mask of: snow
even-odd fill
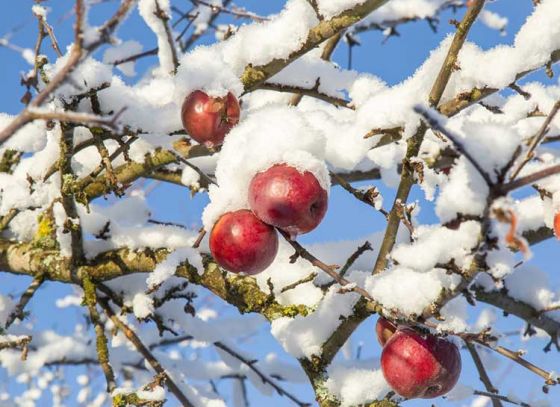
[[[152,298],[143,293],[136,293],[132,300],[132,305],[134,314],[137,318],[141,320],[146,318],[153,314],[154,310],[154,306]]]
[[[166,33],[163,17],[157,15],[159,13],[163,13],[167,16],[171,16],[170,9],[170,4],[169,0],[140,0],[138,4],[138,9],[141,16],[149,27],[155,34],[157,37],[158,55],[162,71],[166,73],[170,73],[174,71],[175,67],[172,55],[173,51],[171,47],[175,47],[175,43],[170,43]]]
[[[394,267],[378,275],[371,276],[366,279],[365,289],[387,310],[390,312],[394,311],[408,316],[421,314],[423,310],[436,300],[444,289],[453,289],[461,280],[460,276],[447,274],[445,270],[438,268],[425,272],[418,272],[408,268],[400,267]]]
[[[505,29],[508,23],[508,19],[494,12],[487,10],[482,10],[479,16],[480,20],[488,27],[503,32],[503,35],[505,35]]]
[[[48,11],[46,8],[38,4],[36,4],[31,7],[31,8],[34,15],[39,16],[43,18],[46,18]]]
[[[457,161],[455,166],[451,170],[448,182],[441,187],[440,194],[436,201],[436,214],[442,222],[447,222],[453,220],[459,215],[482,215],[485,205],[488,188],[474,167],[462,156]]]
[[[395,247],[391,255],[394,260],[401,266],[421,271],[428,271],[434,268],[438,264],[445,264],[454,259],[456,265],[460,267],[469,266],[463,262],[468,261],[470,252],[477,244],[480,231],[480,224],[475,221],[468,221],[463,223],[455,230],[444,227],[439,227],[421,226],[415,230],[416,240],[410,244],[402,243]]]
[[[181,183],[186,186],[195,188],[196,190],[199,186],[200,174],[197,172],[192,168],[188,166],[185,166],[182,171],[181,178]]]
[[[314,311],[305,317],[300,315],[293,318],[283,317],[274,320],[271,325],[271,332],[278,341],[283,347],[285,351],[297,358],[305,357],[309,358],[320,353],[322,345],[339,325],[341,320],[351,315],[355,304],[360,297],[354,293],[338,294],[339,285],[333,285],[325,295]]]
[[[374,370],[334,365],[329,366],[328,373],[328,378],[324,385],[341,403],[341,407],[348,407],[378,400],[384,398],[391,389],[385,380],[380,369]]]
[[[146,281],[149,288],[157,287],[170,277],[175,274],[177,267],[186,260],[188,260],[189,264],[201,272],[203,269],[202,260],[198,252],[190,247],[181,247],[168,255],[164,261],[158,264],[154,270],[148,277]]]
[[[149,390],[140,390],[136,392],[137,395],[140,399],[150,401],[164,401],[166,393],[163,387],[159,386],[155,386],[153,389]]]
[[[539,310],[551,305],[556,298],[556,294],[549,289],[550,286],[547,274],[533,266],[523,265],[515,269],[515,271],[505,279],[505,287],[508,291],[509,295],[530,305]]]
[[[143,48],[142,44],[134,40],[128,40],[130,41],[125,41],[118,45],[107,49],[103,55],[103,62],[106,64],[110,64],[114,62],[122,60],[142,52]],[[117,65],[117,69],[121,71],[125,75],[131,77],[136,75],[135,66],[135,61],[128,62]]]

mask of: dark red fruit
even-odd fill
[[[254,213],[264,222],[284,230],[293,236],[311,231],[321,222],[327,210],[328,202],[328,195],[326,190],[322,188],[315,176],[310,171],[300,172],[295,168],[285,164],[277,164],[262,172],[255,175],[250,184],[249,191],[249,204]]]
[[[453,343],[432,335],[423,335],[410,328],[398,328],[395,333],[386,343],[381,356],[381,366],[385,379],[395,392],[406,398],[434,398],[445,394],[451,390],[457,382],[461,371],[461,359],[459,351]]]
[[[240,115],[240,106],[238,100],[232,93],[228,93],[225,97],[213,97],[200,90],[196,90],[186,97],[182,105],[181,116],[184,129],[194,140],[209,147],[220,146],[223,142],[226,134],[238,123]]]
[[[211,253],[218,264],[227,270],[236,273],[243,272],[249,274],[256,274],[261,272],[273,262],[278,250],[278,241],[277,234],[273,227],[262,222],[250,210],[240,210],[229,212],[221,216],[212,229],[209,240]]]
[[[383,348],[389,339],[395,332],[397,329],[396,325],[390,321],[382,317],[379,317],[376,323],[376,332],[378,341]]]

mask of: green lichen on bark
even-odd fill
[[[37,230],[33,238],[32,243],[33,247],[36,248],[50,250],[55,250],[59,247],[58,243],[56,239],[56,227],[54,219],[54,216],[52,212],[52,208],[51,207],[38,216],[38,225]]]
[[[140,405],[141,401],[141,400],[135,393],[131,393],[129,394],[119,394],[113,397],[112,402],[113,407],[126,407],[130,405],[134,405],[135,406]]]
[[[4,152],[0,161],[0,173],[7,173],[11,174],[14,166],[18,164],[21,157],[21,152],[11,149],[6,149]]]

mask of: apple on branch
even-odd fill
[[[230,92],[224,97],[213,97],[200,90],[196,90],[187,96],[184,101],[182,106],[181,115],[183,126],[188,135],[198,142],[211,148],[222,144],[227,133],[239,122],[240,112],[240,106],[236,97]]]
[[[250,184],[249,191],[249,203],[252,210],[258,218],[267,223],[287,232],[293,237],[299,234],[307,233],[317,227],[326,213],[328,204],[328,193],[320,184],[316,177],[309,171],[302,172],[291,166],[284,164],[277,164],[255,175]]]
[[[461,357],[456,345],[446,340],[430,334],[423,335],[409,327],[399,327],[395,333],[386,343],[381,356],[381,366],[383,374],[386,380],[396,393],[407,398],[420,398],[431,399],[448,393],[457,383],[461,370]]]
[[[262,272],[273,262],[278,250],[278,240],[276,230],[271,226],[264,223],[256,217],[251,211],[243,209],[227,213],[221,216],[212,229],[209,241],[211,254],[219,265],[229,271],[236,273],[242,272],[253,275]]]

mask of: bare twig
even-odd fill
[[[344,288],[346,286],[351,286],[345,289],[345,291],[354,291],[370,301],[375,302],[372,296],[367,291],[344,278],[337,272],[338,266],[332,265],[328,265],[315,257],[296,241],[291,239],[288,233],[281,230],[282,229],[276,229],[294,249],[295,253],[291,258],[291,262],[295,262],[299,256],[300,257],[306,260],[316,267],[323,271]]]
[[[195,5],[202,5],[212,9],[212,12],[219,11],[225,14],[229,14],[238,18],[244,18],[259,22],[267,21],[270,19],[263,17],[251,12],[249,12],[238,7],[234,8],[228,8],[224,6],[217,5],[211,4],[205,1],[201,0],[189,0]]]
[[[523,402],[514,400],[506,396],[501,395],[489,392],[485,392],[477,390],[474,390],[473,394],[475,395],[488,397],[492,400],[493,406],[502,405],[501,401],[523,407],[535,407]],[[500,404],[496,404],[496,402],[500,402]]]
[[[557,164],[539,171],[537,171],[524,177],[518,178],[505,184],[500,185],[496,187],[498,192],[504,195],[510,192],[543,179],[560,173],[560,164]]]
[[[199,231],[199,234],[196,240],[193,244],[192,247],[196,249],[199,247],[206,234],[206,231],[203,226]]]
[[[18,303],[14,309],[10,314],[7,319],[5,324],[4,329],[6,329],[17,319],[23,319],[24,315],[24,310],[30,300],[33,296],[37,290],[42,284],[44,280],[44,276],[41,274],[36,276],[26,290],[22,295]]]
[[[560,99],[553,106],[549,114],[544,121],[542,125],[536,134],[530,139],[530,143],[527,151],[523,160],[519,164],[512,172],[510,179],[512,182],[518,175],[527,163],[533,158],[535,150],[544,139],[546,136],[549,129],[550,124],[558,112],[560,108]]]
[[[196,30],[189,36],[183,45],[181,45],[181,50],[184,52],[191,48],[198,40],[201,36],[205,34],[208,28],[204,29]],[[211,27],[222,11],[221,9],[212,8],[212,13],[207,23],[207,27]],[[224,0],[222,3],[222,8],[227,7],[231,2],[231,0]]]
[[[294,86],[275,83],[266,82],[259,85],[257,89],[279,91],[277,92],[295,93],[299,94],[303,96],[309,96],[326,102],[338,107],[345,107],[350,109],[354,109],[347,100],[333,96],[328,95],[319,91],[318,88],[319,82],[319,78],[318,78],[314,87],[310,88],[305,88]]]
[[[347,272],[350,268],[361,255],[367,251],[372,251],[373,249],[369,241],[367,241],[357,248],[355,252],[351,254],[351,255],[347,260],[343,267],[341,269],[339,273],[340,277],[344,277]]]
[[[263,383],[268,384],[274,388],[274,389],[279,395],[287,397],[297,405],[301,407],[307,407],[312,405],[309,403],[303,402],[290,393],[288,392],[277,384],[271,379],[259,370],[255,365],[255,361],[248,360],[241,355],[237,352],[222,342],[215,342],[214,346],[224,351],[235,358],[243,363],[257,375],[261,379]]]
[[[552,373],[545,370],[535,365],[521,357],[521,352],[515,352],[501,346],[494,346],[490,345],[483,341],[479,340],[475,340],[475,342],[487,348],[492,350],[501,355],[511,360],[524,367],[528,370],[537,375],[541,377],[545,380],[545,384],[550,385],[554,385],[559,384],[558,379],[556,379]]]
[[[52,46],[56,53],[58,57],[62,57],[62,53],[60,49],[53,30],[51,26],[48,24],[46,19],[42,14],[34,13],[38,20],[40,27],[40,31],[44,30],[45,34],[49,36]]]
[[[69,111],[61,112],[43,111],[30,108],[28,114],[31,120],[48,120],[46,121],[54,120],[67,123],[86,124],[94,125],[104,127],[113,130],[118,130],[118,125],[117,123],[119,118],[126,109],[125,107],[110,117],[105,117],[93,114],[85,113],[81,113]]]
[[[448,129],[443,126],[435,115],[421,106],[418,105],[414,107],[415,112],[422,116],[430,128],[439,132],[452,142],[457,151],[467,159],[476,169],[489,187],[493,186],[493,182],[487,172],[485,171],[474,157],[465,147],[457,135],[454,134]]]
[[[126,16],[129,10],[137,0],[123,0],[119,8],[115,13],[98,31],[98,37],[90,43],[82,46],[82,37],[81,32],[83,12],[83,1],[79,0],[76,6],[77,14],[76,34],[77,40],[70,52],[65,64],[62,67],[50,80],[46,87],[30,102],[29,107],[25,109],[5,127],[0,132],[0,143],[2,143],[22,127],[34,119],[34,117],[29,108],[37,108],[47,101],[56,90],[67,80],[69,75],[84,61],[85,57],[93,52],[102,44],[110,40],[110,37],[118,25]]]
[[[333,172],[330,172],[331,178],[335,179],[340,186],[347,191],[352,194],[355,198],[364,203],[370,206],[382,214],[386,217],[388,216],[388,212],[385,209],[376,207],[375,198],[377,197],[373,194],[380,194],[375,190],[371,189],[367,191],[363,191],[355,188],[340,175]]]
[[[472,358],[477,370],[479,374],[479,378],[484,385],[487,391],[491,394],[497,394],[498,390],[493,386],[474,344],[470,343],[469,341],[465,341],[465,344]],[[492,398],[492,403],[493,407],[504,407],[499,399]]]
[[[280,292],[283,293],[290,290],[295,288],[302,284],[313,281],[317,276],[318,275],[316,272],[312,272],[307,276],[295,282],[290,284],[283,287]]]
[[[135,332],[116,315],[105,298],[99,298],[98,302],[101,307],[114,324],[125,336],[156,372],[166,378],[166,384],[169,389],[183,406],[190,407],[195,407],[183,393],[179,387],[158,360],[154,357],[149,348],[145,346]]]

